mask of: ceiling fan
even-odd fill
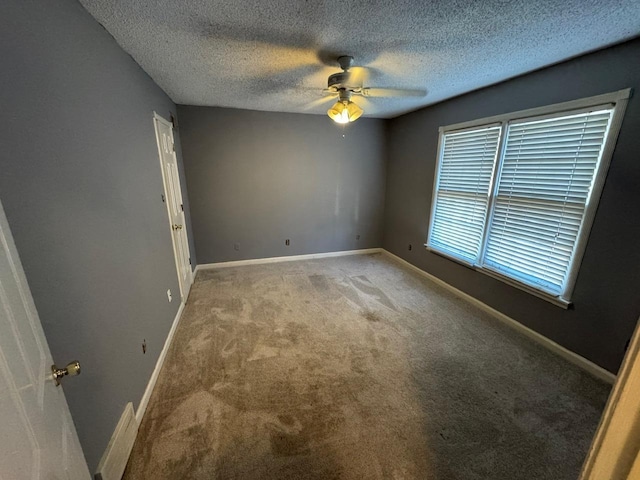
[[[337,96],[338,100],[327,112],[328,116],[337,123],[347,123],[355,121],[364,113],[363,109],[351,100],[353,95],[357,95],[367,97],[422,97],[426,95],[426,90],[416,89],[376,88],[368,87],[363,85],[364,81],[363,69],[359,67],[358,71],[350,70],[353,66],[354,61],[353,56],[339,56],[337,61],[343,71],[333,74],[328,77],[328,87],[322,91],[325,96]]]

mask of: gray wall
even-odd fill
[[[177,299],[179,291],[165,206],[160,199],[163,189],[152,119],[153,110],[167,117],[176,107],[100,25],[74,0],[5,0],[0,3],[0,101],[3,123],[0,135],[0,193],[54,359],[60,365],[77,358],[84,368],[80,377],[64,381],[64,389],[90,468],[94,471],[127,401],[133,401],[137,408],[178,308],[178,302],[168,303],[165,291],[170,288]],[[141,342],[147,340],[148,354],[142,355]]]
[[[387,178],[384,243],[385,248],[564,346],[613,372],[617,371],[640,310],[640,247],[640,135],[640,99],[637,95],[630,99],[575,289],[573,310],[566,311],[494,279],[429,252],[422,247],[427,236],[439,126],[606,93],[629,87],[640,89],[640,40],[635,40],[450,100],[392,120],[389,127],[389,158]]]
[[[180,127],[194,227],[195,244],[199,263],[204,263],[347,250],[381,246],[386,166],[384,121],[363,119],[345,128],[337,125],[324,116],[262,112],[217,108],[179,106]],[[235,242],[240,244],[239,250],[234,249]],[[285,247],[287,237],[292,245]]]

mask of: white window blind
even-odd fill
[[[496,157],[501,128],[498,126],[442,135],[441,154],[429,242],[430,245],[467,262],[475,262],[479,255],[487,211],[492,173]]]
[[[509,124],[506,133],[505,144],[484,258],[485,266],[554,295],[559,295],[563,292],[588,199],[591,191],[613,110],[613,108],[535,121],[525,121]]]
[[[627,89],[588,98],[465,122],[441,128],[427,245],[429,249],[565,308],[569,305],[610,160],[631,90]]]

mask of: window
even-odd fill
[[[441,128],[439,150],[427,248],[566,307],[569,303],[576,277],[628,96],[629,89],[612,94]]]

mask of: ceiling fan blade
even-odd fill
[[[362,88],[361,93],[363,96],[370,97],[423,97],[427,95],[427,91],[423,89],[408,89],[386,88]]]
[[[321,106],[326,103],[331,102],[329,101],[334,100],[334,96],[329,94],[327,94],[327,95],[317,99],[307,104],[303,107],[305,111],[312,110]]]
[[[365,114],[369,114],[374,113],[376,112],[376,108],[372,101],[371,101],[364,97],[356,99],[354,102],[364,110]]]

